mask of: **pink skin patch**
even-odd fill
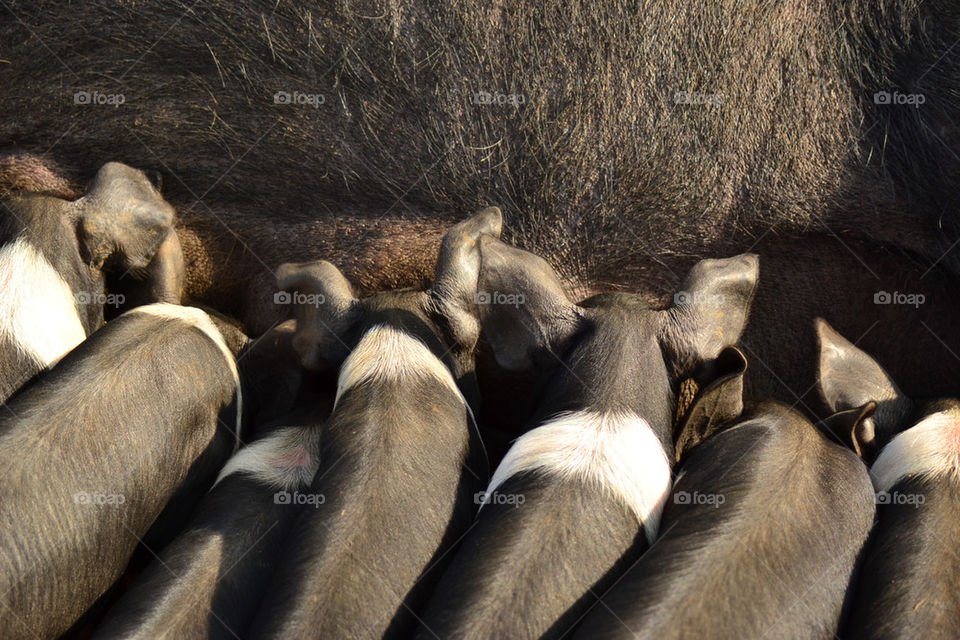
[[[310,428],[300,427],[287,427],[242,449],[229,460],[219,474],[217,482],[229,475],[238,472],[246,474],[271,487],[292,490],[309,483],[316,471],[319,460],[317,437]]]
[[[951,424],[943,425],[939,436],[940,444],[940,448],[944,451],[953,452],[955,455],[960,454],[960,422],[954,422]]]
[[[8,296],[9,295],[13,296],[18,295],[17,292],[13,291],[13,287],[18,283],[18,274],[11,270],[2,270],[0,273],[0,289],[6,291]]]
[[[313,460],[312,456],[308,450],[300,445],[284,452],[282,455],[271,457],[269,460],[271,465],[278,468],[305,468],[313,465]]]

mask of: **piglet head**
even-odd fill
[[[442,240],[433,285],[425,291],[406,290],[383,292],[362,298],[356,296],[350,283],[334,265],[325,261],[282,264],[276,272],[280,294],[293,303],[297,327],[293,343],[305,368],[318,371],[330,370],[340,365],[366,329],[375,325],[389,325],[413,334],[448,362],[457,380],[472,372],[473,351],[480,333],[476,298],[477,282],[480,266],[480,238],[487,235],[499,236],[502,218],[499,208],[489,207],[450,228]]]

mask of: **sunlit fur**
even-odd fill
[[[578,478],[587,483],[593,483],[624,501],[636,515],[650,541],[655,539],[663,506],[670,488],[670,465],[660,441],[645,420],[631,413],[603,413],[583,411],[563,415],[524,435],[511,448],[495,472],[488,489],[489,494],[510,477],[526,471],[539,470],[549,473]]]
[[[399,379],[409,376],[429,376],[440,380],[462,400],[462,395],[449,370],[425,344],[416,338],[397,329],[382,325],[378,325],[368,330],[340,369],[335,403],[339,401],[345,391],[363,382],[387,379]]]
[[[0,340],[7,340],[23,353],[43,367],[50,366],[85,339],[86,335],[76,308],[74,294],[67,283],[46,259],[26,239],[20,238],[0,249]]]
[[[235,473],[242,473],[251,476],[259,482],[274,489],[290,491],[310,484],[319,465],[318,432],[314,429],[291,427],[280,430],[247,446],[232,457],[220,472],[215,485],[229,475]]]
[[[157,303],[132,309],[131,313],[145,313],[159,317],[180,320],[198,328],[210,337],[225,357],[236,382],[236,423],[234,433],[236,437],[237,446],[239,446],[242,422],[242,393],[239,375],[235,359],[219,330],[206,313],[198,308],[164,303]]]
[[[876,491],[888,491],[901,479],[910,475],[941,476],[947,474],[960,474],[960,412],[953,409],[932,414],[911,428],[904,431],[892,439],[883,450],[871,468],[871,475]]]

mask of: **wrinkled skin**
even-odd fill
[[[883,360],[909,393],[949,394],[960,374],[956,281],[960,248],[947,251],[957,239],[958,110],[960,9],[946,0],[698,4],[621,2],[540,4],[509,0],[494,4],[470,0],[438,7],[381,2],[285,3],[92,2],[78,9],[54,3],[9,2],[0,31],[6,116],[0,120],[0,190],[28,188],[61,194],[75,190],[108,157],[162,173],[165,195],[179,210],[190,295],[245,320],[248,331],[258,334],[283,317],[273,303],[273,270],[282,262],[324,258],[364,291],[427,283],[431,276],[433,250],[447,225],[480,205],[502,207],[507,241],[545,256],[579,297],[607,290],[637,292],[662,305],[697,258],[758,253],[765,267],[743,346],[753,362],[751,387],[815,412],[813,316],[820,315]],[[924,294],[923,306],[873,304],[878,291]],[[923,105],[874,103],[878,91],[923,94]],[[275,103],[277,91],[291,94],[291,104]],[[77,91],[99,94],[77,105]]]

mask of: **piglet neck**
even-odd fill
[[[644,357],[627,348],[620,350],[611,350],[605,354],[587,353],[581,356],[574,354],[561,368],[552,384],[548,388],[538,416],[540,424],[555,415],[581,412],[597,416],[631,416],[643,421],[656,435],[668,457],[673,458],[672,420],[676,399],[669,382],[669,377],[662,359]],[[599,421],[599,425],[614,424],[618,422]]]

